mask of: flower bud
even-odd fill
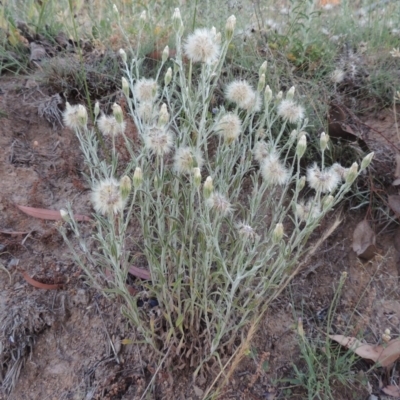
[[[127,55],[125,51],[121,48],[119,51],[119,54],[123,62],[126,63],[127,61]]]
[[[271,100],[273,96],[272,90],[270,88],[268,84],[265,89],[264,96],[265,103],[268,104]]]
[[[167,71],[164,78],[164,82],[165,86],[168,86],[172,79],[172,70],[170,66],[167,70]]]
[[[115,102],[112,106],[113,114],[117,122],[120,124],[123,122],[123,112],[121,107],[116,103]]]
[[[211,195],[213,191],[214,187],[213,186],[213,181],[211,177],[209,176],[208,176],[203,186],[203,195],[205,199],[208,199]]]
[[[304,332],[303,321],[301,317],[299,319],[298,317],[298,322],[297,331],[298,335],[302,338],[304,338]]]
[[[322,152],[326,150],[329,140],[329,136],[324,132],[322,132],[320,138],[320,147]]]
[[[276,101],[279,102],[282,100],[283,96],[283,92],[281,91],[280,90],[276,96]]]
[[[297,190],[300,191],[305,187],[306,182],[306,178],[307,177],[303,176],[297,181]]]
[[[391,335],[390,337],[391,332],[390,329],[385,329],[384,333],[382,335],[382,340],[386,343],[388,343],[391,339]]]
[[[348,185],[351,185],[354,181],[356,178],[358,174],[358,164],[355,162],[354,162],[348,171],[346,175],[345,183]]]
[[[298,158],[301,158],[304,154],[307,147],[307,139],[305,134],[302,134],[302,135],[298,141],[296,150],[296,154]]]
[[[201,173],[200,168],[196,167],[194,168],[193,169],[193,182],[195,187],[198,188],[200,186],[201,182]]]
[[[236,17],[233,15],[231,15],[227,20],[225,28],[225,32],[227,40],[228,41],[230,41],[232,39],[236,23]]]
[[[176,33],[180,35],[183,33],[183,24],[179,8],[175,8],[174,12],[172,17],[173,27]]]
[[[267,69],[267,61],[264,61],[260,67],[259,72],[259,76],[263,75],[264,74],[265,76]]]
[[[86,126],[88,121],[88,116],[86,108],[83,105],[79,104],[78,107],[77,115],[79,123],[82,127]]]
[[[97,100],[94,107],[94,115],[95,119],[97,118],[100,112],[100,108],[99,103]]]
[[[293,85],[289,90],[286,95],[286,99],[288,100],[292,100],[294,98],[295,88]]]
[[[61,217],[65,222],[69,222],[71,220],[69,214],[66,210],[62,209],[60,209],[60,213]]]
[[[257,90],[258,92],[262,92],[263,88],[264,90],[265,82],[265,74],[261,74],[259,78],[259,80]]]
[[[143,175],[142,170],[140,167],[136,167],[134,172],[133,179],[133,185],[136,189],[139,188],[143,181]]]
[[[122,177],[120,181],[120,191],[122,200],[124,201],[129,197],[132,187],[131,179],[126,175]]]
[[[118,9],[116,5],[117,4],[113,4],[113,12],[118,15],[119,13]]]
[[[326,195],[322,201],[322,207],[323,211],[325,211],[330,208],[334,201],[334,197],[331,195]]]
[[[125,77],[122,77],[122,90],[124,94],[128,99],[129,96],[129,86],[128,82]]]
[[[169,57],[169,47],[167,44],[164,49],[162,53],[162,63],[165,63]]]
[[[361,165],[361,171],[368,167],[370,164],[374,156],[374,152],[372,152],[363,158]]]
[[[145,10],[143,11],[142,12],[140,16],[140,25],[142,28],[146,25],[147,19],[146,11]]]
[[[165,126],[169,121],[169,118],[170,116],[167,110],[167,107],[165,103],[163,103],[160,109],[158,122],[158,126],[161,127]]]
[[[272,239],[274,243],[278,243],[282,240],[284,233],[283,223],[277,223],[273,232]]]

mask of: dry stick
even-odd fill
[[[227,362],[224,367],[216,377],[211,385],[207,390],[203,398],[205,400],[207,396],[226,368],[233,358],[232,365],[222,384],[215,390],[215,396],[224,387],[240,362],[252,338],[261,319],[268,308],[266,306],[251,326],[244,342],[235,352]],[[325,232],[322,236],[308,253],[303,260],[293,272],[282,286],[276,293],[266,304],[269,304],[278,297],[287,286],[300,271],[303,266],[322,244],[336,229],[342,221],[340,217],[337,217],[333,223]]]
[[[145,390],[140,399],[141,400],[143,400],[147,392],[155,379],[161,367],[168,355],[171,349],[171,346],[170,346],[167,352],[161,361],[156,370],[153,376]]]
[[[109,334],[104,320],[96,299],[95,297],[94,301],[95,299],[96,306],[99,313],[103,322],[105,331],[107,335],[109,341],[114,354],[115,359],[118,365],[119,363],[120,365],[120,360],[119,360],[117,352]]]

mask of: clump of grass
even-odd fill
[[[353,369],[358,357],[350,350],[344,351],[339,347],[334,348],[328,336],[340,295],[346,279],[347,274],[343,273],[340,280],[333,299],[328,311],[327,320],[327,331],[323,339],[317,338],[309,338],[305,333],[303,327],[302,319],[300,317],[297,330],[301,361],[293,366],[295,378],[284,380],[304,389],[309,400],[324,399],[335,399],[345,394],[351,398],[351,392],[359,393],[359,389],[356,389],[356,385],[364,382],[357,382]]]
[[[208,361],[216,360],[222,368],[225,355],[231,353],[240,340],[241,330],[255,321],[289,280],[297,264],[307,251],[307,241],[324,216],[343,199],[360,172],[368,166],[372,155],[364,159],[360,169],[355,162],[351,168],[326,165],[324,156],[329,137],[321,135],[321,163],[308,167],[307,176],[301,176],[300,162],[307,147],[306,130],[308,126],[303,107],[297,102],[294,87],[285,93],[273,93],[267,84],[268,66],[264,62],[260,68],[257,89],[244,80],[235,80],[223,88],[225,97],[219,105],[212,104],[237,19],[232,16],[227,20],[224,35],[213,29],[199,29],[183,39],[184,26],[178,8],[172,18],[176,52],[172,68],[167,65],[169,49],[164,48],[161,64],[154,78],[141,77],[140,48],[130,61],[125,51],[120,51],[125,75],[121,83],[131,117],[138,131],[142,144],[138,149],[125,134],[126,124],[121,106],[114,104],[112,116],[100,115],[95,108],[96,124],[111,148],[111,163],[101,159],[98,151],[99,143],[95,130],[87,127],[88,116],[83,106],[66,106],[65,123],[76,131],[87,166],[87,178],[93,190],[95,227],[93,237],[97,250],[93,253],[81,234],[70,210],[63,215],[79,241],[79,251],[72,246],[64,226],[61,231],[75,258],[93,284],[111,296],[120,296],[123,300],[122,310],[135,328],[139,340],[146,343],[162,358],[168,348],[169,361],[186,358],[197,374]],[[146,259],[149,280],[142,283],[143,291],[132,296],[127,287],[128,272],[135,260],[132,242]],[[132,160],[127,164],[120,163],[116,145],[118,135],[122,137]],[[307,181],[314,194],[306,200],[300,198]],[[140,235],[132,236],[131,231],[140,226]],[[145,28],[146,21],[143,17],[141,29]]]

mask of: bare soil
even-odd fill
[[[74,263],[55,226],[56,222],[35,219],[22,213],[15,205],[20,205],[57,210],[72,202],[74,212],[89,215],[91,211],[87,187],[82,175],[83,164],[76,139],[72,131],[60,127],[56,129],[38,113],[39,105],[51,95],[30,77],[2,77],[0,89],[0,175],[1,181],[0,212],[0,306],[1,374],[3,389],[13,388],[10,393],[3,390],[0,399],[20,400],[29,399],[53,400],[68,399],[141,399],[157,368],[148,357],[145,349],[133,344],[122,344],[132,329],[120,312],[120,304],[106,300],[102,295],[86,285],[84,275]],[[331,332],[364,337],[369,343],[378,343],[385,329],[389,328],[393,337],[400,335],[400,294],[398,288],[399,267],[397,250],[393,244],[393,230],[386,228],[377,234],[377,245],[380,253],[368,262],[361,262],[352,250],[353,229],[364,217],[365,211],[355,212],[343,211],[340,225],[266,314],[246,356],[242,360],[220,398],[228,399],[305,399],[307,394],[284,380],[293,377],[293,362],[301,368],[305,363],[300,357],[296,327],[298,317],[302,317],[306,336],[315,337],[327,328],[324,324],[326,312],[330,307],[342,272],[346,271],[348,276],[336,310]],[[200,399],[218,371],[192,383],[190,369],[162,369],[158,373],[145,399]],[[382,132],[391,142],[396,140],[392,115],[389,110],[362,122],[373,128],[368,131],[368,142],[394,151],[389,142],[375,132]],[[371,365],[361,360],[355,367],[353,388],[333,385],[338,400],[369,398],[366,386],[357,383],[356,375],[365,373]],[[23,278],[23,272],[43,283],[61,283],[62,289],[46,290],[33,287]],[[384,400],[378,383],[388,379],[382,371],[377,370],[369,377],[372,392]],[[311,238],[312,243],[329,227],[329,220]],[[390,375],[399,383],[399,370],[397,366]],[[393,159],[385,162],[385,168],[394,172]],[[14,382],[15,369],[21,369],[18,379]],[[90,235],[90,223],[85,232]]]

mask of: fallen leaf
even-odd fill
[[[128,271],[130,273],[135,276],[144,280],[150,280],[151,278],[150,272],[148,270],[141,268],[133,266],[131,266]]]
[[[392,183],[393,186],[397,186],[400,185],[400,178],[396,178],[398,179],[395,179]]]
[[[37,288],[42,289],[52,290],[61,288],[63,286],[60,284],[45,284],[35,280],[28,275],[25,271],[23,271],[21,272],[24,278],[28,283]]]
[[[330,335],[328,337],[337,342],[343,346],[349,349],[364,359],[368,359],[376,362],[382,354],[382,350],[375,348],[378,347],[369,344],[365,344],[353,337],[347,337],[343,335]]]
[[[375,346],[380,349],[378,349],[378,352],[381,348],[382,352],[378,358],[377,361],[380,365],[384,367],[388,367],[392,365],[400,356],[400,339],[393,339],[386,344],[385,347],[381,346]]]
[[[389,195],[388,198],[388,204],[389,206],[396,215],[398,218],[400,215],[400,195]]]
[[[328,337],[337,342],[343,346],[349,349],[361,357],[369,360],[373,361],[383,367],[388,367],[392,366],[395,361],[400,357],[400,339],[394,339],[388,342],[385,346],[379,345],[375,345],[364,343],[353,337],[347,337],[343,335],[330,335]]]
[[[393,397],[400,397],[400,388],[397,386],[393,385],[389,385],[383,388],[382,387],[382,391],[386,394]]]
[[[201,397],[203,396],[204,392],[202,389],[195,385],[194,384],[193,388],[196,395],[196,396]]]
[[[48,220],[62,220],[62,218],[59,210],[49,210],[45,209],[28,207],[26,206],[16,205],[20,210],[26,214],[36,218]],[[74,214],[74,219],[77,221],[91,221],[91,220],[88,216],[78,214]]]
[[[375,233],[370,226],[367,220],[363,219],[356,227],[353,234],[353,242],[352,246],[354,251],[358,257],[368,260],[374,257],[377,252],[376,243],[376,237]]]

